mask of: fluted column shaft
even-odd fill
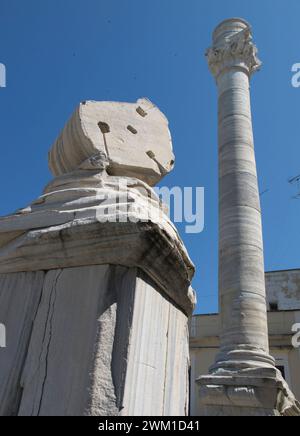
[[[222,22],[216,29],[213,36],[213,46],[207,52],[209,67],[217,82],[219,113],[218,118],[219,140],[219,284],[221,326],[220,351],[208,375],[200,376],[198,380],[200,403],[199,416],[300,416],[300,406],[275,366],[275,361],[269,354],[267,316],[261,214],[254,147],[250,101],[249,80],[260,65],[257,55],[257,50],[253,43],[249,24],[241,19],[233,18]]]
[[[249,85],[249,77],[261,65],[256,57],[256,48],[252,43],[249,25],[245,21],[232,19],[222,23],[214,32],[214,47],[208,51],[208,58],[211,69],[216,78],[218,89],[219,166],[219,286],[220,308],[222,324],[221,347],[215,367],[231,369],[273,365],[274,361],[269,355],[264,266],[261,215],[253,137]]]

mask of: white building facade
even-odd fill
[[[295,270],[279,271],[265,273],[266,281],[268,312],[268,319],[270,350],[270,354],[275,358],[277,367],[281,372],[298,400],[300,397],[300,348],[294,348],[292,339],[295,335],[296,324],[300,324],[300,269]],[[199,388],[196,381],[199,377],[208,373],[209,369],[213,364],[219,349],[220,321],[219,314],[208,314],[206,315],[197,315],[193,316],[190,326],[190,345],[191,367],[191,399],[190,412],[192,416],[198,416],[200,407],[199,398]]]

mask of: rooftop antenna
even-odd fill
[[[291,198],[296,199],[300,199],[300,174],[297,176],[293,177],[288,180],[288,183],[292,185],[296,185],[297,187],[298,193],[294,196]]]

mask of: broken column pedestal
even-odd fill
[[[140,100],[135,104],[86,102],[79,107],[49,152],[50,168],[56,177],[46,188],[44,194],[30,206],[0,220],[0,322],[6,326],[7,347],[0,350],[0,415],[38,416],[187,415],[189,358],[188,345],[188,319],[196,302],[190,284],[194,269],[182,242],[150,186],[158,182],[175,165],[167,120],[155,106],[146,100]]]

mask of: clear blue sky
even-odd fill
[[[266,265],[266,270],[299,268],[299,221],[300,201],[290,199],[297,192],[286,182],[289,177],[300,173],[300,90],[291,87],[291,65],[300,61],[300,0],[44,0],[0,0],[0,61],[7,66],[7,88],[0,89],[1,155],[0,181],[1,191],[0,215],[4,215],[28,204],[40,194],[44,186],[51,177],[47,167],[47,151],[66,120],[79,102],[86,99],[129,101],[145,96],[157,104],[169,118],[177,161],[175,171],[165,179],[165,184],[172,186],[204,186],[206,190],[206,229],[201,235],[185,235],[181,226],[181,234],[198,269],[193,285],[198,295],[198,312],[217,312],[217,113],[215,85],[206,65],[204,53],[210,42],[212,29],[222,20],[234,16],[243,17],[251,23],[264,67],[252,80],[252,100],[255,140],[261,191],[270,189],[262,198]]]

